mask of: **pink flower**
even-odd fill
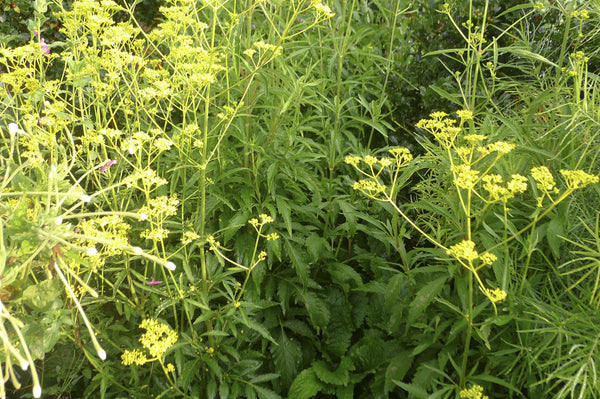
[[[162,281],[157,281],[153,278],[155,277],[151,277],[151,281],[146,283],[146,285],[157,285],[162,283]]]
[[[108,160],[106,164],[107,165],[102,166],[100,170],[103,172],[105,172],[113,165],[117,164],[117,160],[115,159],[111,160]]]
[[[49,54],[50,52],[50,48],[49,50],[48,46],[43,38],[41,39],[40,40],[40,47],[44,55],[45,54]]]

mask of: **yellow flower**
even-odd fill
[[[146,355],[139,350],[135,349],[131,351],[125,350],[121,357],[122,359],[122,364],[127,366],[132,364],[143,365],[148,361]]]
[[[516,145],[500,141],[478,148],[482,156],[490,154],[497,151],[499,155],[503,155],[508,153],[514,149]]]
[[[193,231],[185,231],[181,239],[182,244],[185,245],[189,244],[199,238],[199,235]]]
[[[385,186],[376,181],[363,179],[353,184],[353,188],[364,192],[369,195],[374,196],[380,193],[385,191]]]
[[[527,178],[521,175],[517,174],[512,174],[511,179],[507,184],[508,189],[513,195],[517,193],[522,193],[526,191],[527,189]]]
[[[345,163],[349,164],[355,167],[357,167],[361,160],[361,158],[357,156],[347,156],[345,159]]]
[[[494,254],[485,252],[487,253],[482,254],[480,257],[481,262],[485,265],[490,265],[497,260],[497,258]]]
[[[592,175],[585,172],[581,170],[561,170],[560,172],[563,176],[566,182],[569,189],[575,189],[582,188],[590,184],[594,183],[598,183],[599,179],[598,176]]]
[[[389,151],[394,157],[396,161],[396,167],[400,167],[412,161],[413,160],[413,156],[412,155],[408,149],[404,147],[396,147],[398,148],[393,148]]]
[[[468,120],[473,119],[473,112],[468,110],[459,110],[456,112],[461,121],[463,122]]]
[[[452,168],[454,175],[454,183],[457,187],[465,189],[473,189],[478,180],[479,171],[471,169],[469,165],[457,165]]]
[[[144,319],[139,326],[147,331],[141,336],[139,341],[141,342],[143,347],[147,349],[153,358],[162,358],[165,352],[176,343],[178,336],[176,332],[171,329],[168,325],[159,322],[153,319]]]
[[[262,224],[271,223],[273,222],[273,218],[271,216],[264,214],[260,214],[259,216],[261,220]]]
[[[364,162],[370,166],[371,166],[378,162],[377,158],[373,156],[369,155],[368,155],[364,157]]]
[[[459,398],[474,399],[489,399],[489,397],[485,395],[483,395],[483,389],[484,388],[479,385],[473,385],[472,387],[468,389],[464,389],[459,392]]]
[[[172,363],[168,363],[166,366],[166,371],[169,372],[175,372],[175,368],[173,364]]]
[[[379,161],[380,164],[382,168],[384,168],[388,167],[392,165],[392,161],[390,161],[390,159],[385,157],[381,157]]]
[[[279,239],[279,237],[278,233],[271,233],[267,235],[267,241],[270,241]]]
[[[493,303],[497,303],[502,301],[507,297],[507,293],[503,290],[498,288],[494,289],[486,289],[486,294],[487,292],[488,297]]]
[[[457,244],[452,246],[448,249],[446,253],[457,258],[461,258],[466,259],[470,261],[477,259],[479,256],[475,248],[475,242],[468,240],[464,240]]]

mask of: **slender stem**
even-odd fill
[[[459,386],[464,388],[466,380],[466,372],[468,360],[468,356],[470,348],[470,343],[472,334],[473,320],[473,273],[469,273],[468,278],[468,287],[469,291],[468,300],[468,307],[466,316],[467,320],[467,328],[464,347],[462,360],[460,374],[460,382]]]

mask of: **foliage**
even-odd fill
[[[527,2],[365,1],[157,0],[95,0],[18,2],[0,5],[7,22],[1,26],[0,167],[0,331],[5,389],[10,397],[72,397],[308,398],[313,397],[597,397],[597,321],[599,256],[597,162],[598,92],[596,69],[599,8],[575,1]]]

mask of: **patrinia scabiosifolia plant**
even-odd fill
[[[448,165],[451,185],[446,189],[456,191],[456,197],[448,195],[447,201],[455,197],[458,203],[453,209],[459,209],[461,213],[452,216],[460,228],[463,239],[453,243],[442,243],[406,213],[407,206],[399,203],[397,194],[406,186],[407,176],[415,172],[410,166],[417,162],[407,148],[393,148],[389,150],[390,156],[378,158],[372,155],[347,157],[345,161],[362,174],[363,178],[353,184],[354,189],[375,200],[390,204],[411,226],[432,244],[449,256],[448,262],[456,262],[467,272],[466,276],[459,273],[455,278],[466,278],[468,292],[465,307],[461,309],[442,299],[467,321],[462,360],[458,371],[460,376],[459,387],[466,389],[467,369],[472,332],[483,325],[475,316],[483,317],[479,310],[475,311],[478,291],[492,304],[494,314],[498,314],[498,306],[513,288],[508,286],[508,279],[503,278],[498,281],[493,266],[502,256],[506,256],[511,242],[533,228],[537,222],[575,191],[598,181],[598,177],[581,170],[559,170],[563,183],[557,182],[553,173],[545,166],[530,167],[529,176],[516,173],[502,173],[506,165],[500,163],[516,146],[504,141],[490,141],[485,135],[474,132],[472,111],[458,111],[458,121],[444,112],[436,112],[430,115],[430,119],[421,120],[416,126],[432,134],[433,140],[426,147],[428,151],[427,157],[437,165]],[[496,244],[486,248],[474,240],[478,229],[482,229],[481,218],[488,210],[500,208],[504,226],[503,238]],[[511,202],[521,200],[531,184],[536,200],[530,223],[516,231],[509,222]],[[436,176],[443,181],[444,177],[442,173]]]
[[[2,289],[7,292],[0,307],[0,327],[5,367],[0,383],[10,378],[16,388],[20,387],[12,366],[16,363],[24,369],[49,352],[72,325],[79,326],[80,317],[89,333],[89,340],[76,334],[73,338],[102,376],[99,390],[106,390],[106,380],[116,382],[111,367],[127,365],[137,379],[139,366],[150,381],[153,371],[144,371],[144,364],[158,362],[173,394],[198,396],[197,389],[215,392],[226,368],[228,376],[257,370],[252,362],[239,362],[236,324],[270,337],[249,318],[243,298],[250,274],[267,256],[258,242],[278,239],[277,234],[263,231],[273,217],[258,211],[260,218],[249,221],[258,234],[248,259],[233,259],[218,241],[223,232],[210,217],[218,200],[209,191],[219,176],[218,170],[228,164],[220,148],[232,138],[236,117],[244,111],[246,98],[262,68],[282,56],[284,42],[316,27],[334,15],[326,4],[316,0],[298,0],[275,5],[265,1],[217,1],[167,0],[160,8],[161,24],[149,34],[132,17],[138,1],[124,8],[111,0],[78,0],[58,13],[63,42],[47,42],[43,30],[48,1],[36,0],[29,44],[16,48],[0,48],[2,95],[0,99],[0,124],[2,131],[0,210],[0,269]],[[109,304],[120,315],[146,330],[139,339],[145,351],[109,340],[107,333],[95,327],[86,304]],[[223,385],[233,397],[243,392],[267,392],[252,381],[241,379]],[[218,365],[195,375],[183,375],[185,361],[199,361]],[[269,34],[252,37],[253,20],[257,15]],[[31,367],[34,397],[42,395],[35,367]],[[178,346],[176,365],[164,360]],[[104,364],[86,355],[90,345]],[[202,381],[190,389],[192,377]]]

